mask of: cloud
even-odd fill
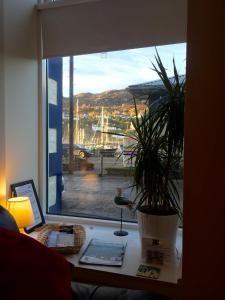
[[[148,48],[143,48],[109,52],[93,54],[74,56],[74,94],[85,92],[97,93],[113,89],[123,89],[130,85],[146,82],[153,80],[158,79],[157,74],[152,69],[152,62],[156,60],[154,59],[155,51],[155,47],[146,47]],[[174,56],[179,73],[184,75],[186,66],[186,44],[174,44],[176,45],[159,46],[157,49],[164,64],[167,69],[170,76],[173,74],[173,69],[172,60]],[[67,57],[63,59],[63,92],[64,96],[69,96],[69,58]]]

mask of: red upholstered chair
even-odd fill
[[[72,298],[71,285],[70,287],[71,279],[70,265],[62,256],[44,246],[35,240],[25,235],[4,229],[0,229],[0,264],[1,268],[0,277],[0,298],[5,300],[7,299],[36,300],[38,299],[49,300],[53,299],[58,300],[71,300]]]
[[[12,231],[13,230],[18,230],[11,216],[2,206],[0,209],[0,226],[5,228],[0,228],[0,299],[9,300],[13,299],[22,300],[35,300],[39,299],[44,300],[72,300],[71,281],[71,276],[70,265],[62,256],[31,238],[18,232]],[[10,230],[6,229],[7,222]]]

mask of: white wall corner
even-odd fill
[[[37,47],[37,19],[35,6],[38,2],[34,0],[27,1],[27,0],[16,1],[10,0],[4,0],[4,48],[5,52],[4,63],[4,93],[5,119],[4,123],[5,129],[5,172],[7,197],[10,193],[10,184],[29,179],[33,179],[37,188],[38,182],[38,70]]]

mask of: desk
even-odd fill
[[[115,228],[108,228],[97,226],[85,226],[86,232],[86,240],[79,254],[73,255],[65,255],[65,258],[74,265],[73,280],[79,282],[92,283],[90,284],[113,286],[134,289],[139,289],[161,293],[167,295],[173,299],[177,299],[178,295],[178,286],[177,281],[179,277],[179,264],[180,260],[178,258],[180,256],[182,249],[182,231],[178,230],[177,246],[178,256],[176,254],[162,266],[160,276],[158,280],[148,279],[137,277],[136,274],[138,267],[142,263],[141,254],[141,249],[139,235],[137,230],[131,229],[130,228],[128,236],[122,237],[117,237],[113,235]],[[96,238],[107,241],[113,242],[122,241],[127,244],[123,265],[122,267],[99,266],[79,264],[79,259],[84,250],[92,238]]]

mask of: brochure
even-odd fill
[[[118,266],[118,267],[122,266],[126,247],[126,244],[114,242],[107,242],[96,239],[92,239],[85,250],[81,257],[79,262],[85,264],[101,265],[110,266]]]
[[[60,247],[73,247],[74,245],[74,234],[66,233],[67,232],[54,231],[50,231],[48,235],[48,237],[47,246],[51,248]]]
[[[160,274],[160,268],[147,265],[145,265],[141,264],[139,267],[136,275],[138,276],[154,279],[158,279]]]

